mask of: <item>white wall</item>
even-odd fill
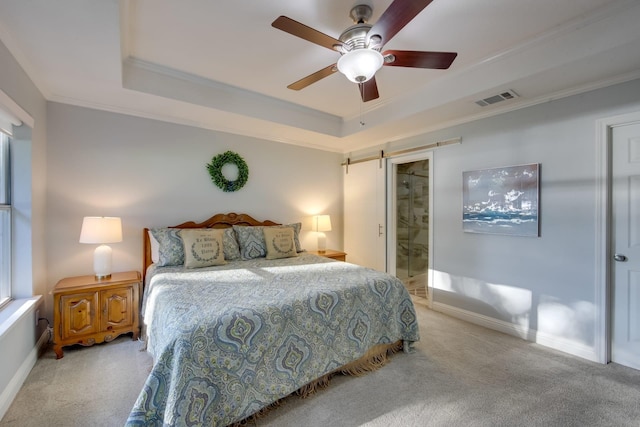
[[[342,193],[341,154],[333,153],[156,121],[49,102],[48,106],[47,229],[46,246],[49,270],[48,283],[49,290],[63,277],[93,273],[92,266],[93,246],[78,243],[83,215],[122,216],[124,238],[122,243],[112,244],[114,271],[140,270],[142,265],[142,231],[143,227],[175,225],[188,220],[202,221],[217,213],[247,213],[259,220],[269,219],[284,223],[302,221],[305,217],[317,213],[331,213],[333,230],[327,233],[327,247],[342,249]],[[237,192],[225,193],[212,183],[206,167],[213,156],[228,150],[236,152],[244,158],[249,168],[249,181]],[[315,233],[305,232],[301,235],[303,247],[310,250],[316,249]]]
[[[640,111],[640,79],[622,84],[546,103],[431,133],[385,147],[386,152],[462,136],[462,143],[435,149],[432,176],[434,184],[433,209],[435,289],[433,295],[434,307],[466,319],[533,340],[596,361],[596,340],[601,338],[596,320],[598,311],[596,295],[600,292],[596,269],[597,254],[596,229],[596,120],[634,111]],[[540,238],[463,233],[462,228],[462,172],[467,171],[540,162]]]

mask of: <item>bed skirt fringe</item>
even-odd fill
[[[389,344],[379,344],[372,347],[360,358],[341,367],[303,386],[290,395],[297,395],[304,399],[309,397],[318,391],[328,387],[331,379],[338,374],[356,376],[362,376],[368,373],[379,369],[388,363],[390,355],[394,354],[403,350],[404,346],[402,340]],[[258,419],[262,418],[273,409],[279,406],[286,397],[285,397],[263,408],[245,419],[233,424],[228,427],[237,427],[251,425]]]
[[[342,367],[338,370],[342,375],[361,376],[376,370],[387,364],[388,360],[388,356],[403,350],[403,345],[402,341],[398,341],[391,344],[379,344],[373,347],[361,358]]]

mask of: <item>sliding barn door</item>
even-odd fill
[[[345,215],[344,232],[344,244],[348,262],[386,272],[386,266],[385,191],[385,161],[371,160],[343,167],[344,179],[344,211]]]

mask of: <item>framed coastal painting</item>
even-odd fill
[[[463,172],[463,231],[471,233],[485,233],[521,236],[539,236],[539,164],[522,165]]]

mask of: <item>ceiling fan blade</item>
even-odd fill
[[[300,90],[336,72],[337,68],[336,64],[332,64],[295,82],[286,87],[293,90]]]
[[[361,96],[363,102],[365,102],[379,98],[379,95],[376,81],[374,76],[369,80],[364,83],[358,84]]]
[[[382,15],[369,31],[367,35],[368,42],[373,35],[381,36],[380,46],[384,45],[392,38],[425,8],[434,0],[394,0],[392,4],[384,11]]]
[[[294,20],[285,16],[279,16],[272,24],[273,27],[313,43],[332,50],[336,50],[344,44],[342,42],[334,38]]]
[[[384,66],[392,66],[409,67],[435,69],[448,69],[458,54],[454,52],[435,52],[415,51],[393,50],[389,50],[382,53],[385,58]],[[390,62],[386,62],[387,55],[392,55],[395,59]]]

